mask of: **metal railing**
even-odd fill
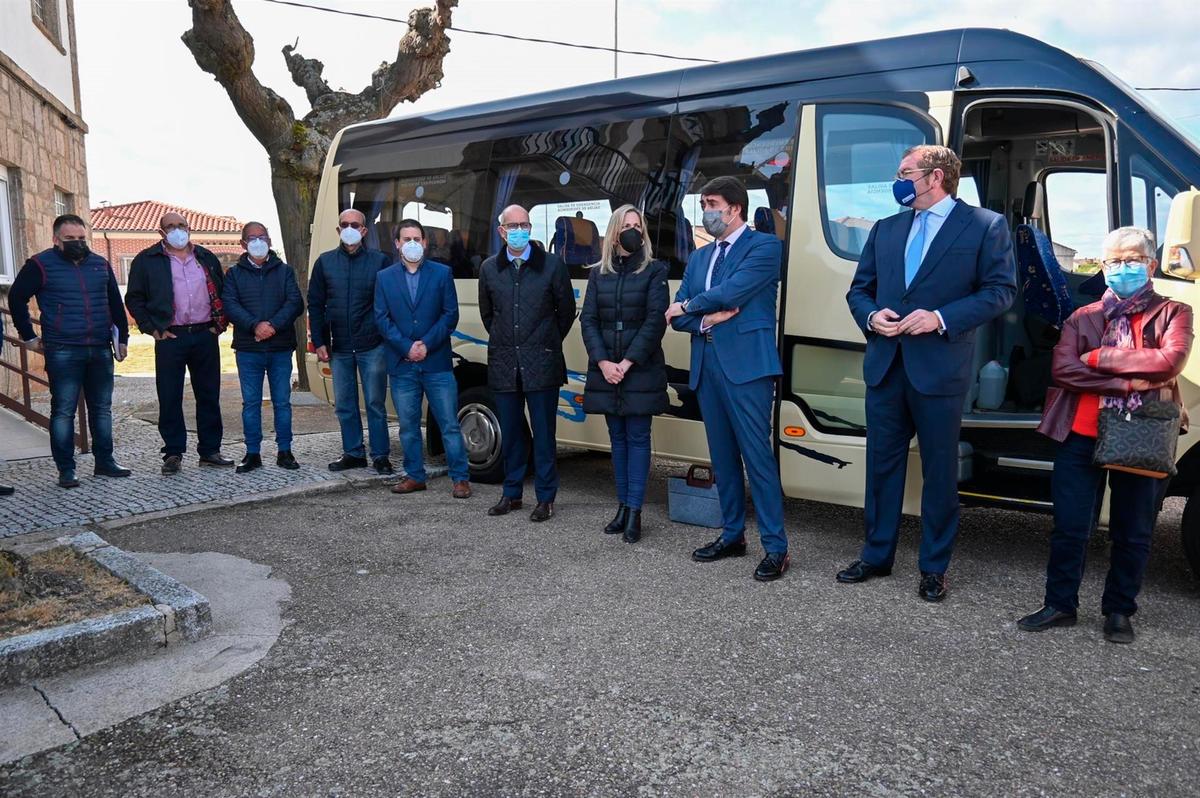
[[[4,307],[0,307],[0,314],[6,315],[4,341],[7,345],[5,355],[0,357],[0,367],[17,375],[20,383],[20,398],[14,398],[4,390],[0,390],[0,405],[13,411],[30,422],[49,430],[51,418],[35,409],[33,402],[34,384],[49,389],[48,379],[30,369],[29,356],[31,351],[13,334],[7,334],[13,330],[11,311]],[[77,428],[75,442],[81,453],[87,453],[90,448],[88,419],[85,400],[81,390],[77,412]],[[10,353],[16,353],[18,363],[9,362]],[[41,323],[38,318],[31,318],[33,325],[40,327]]]

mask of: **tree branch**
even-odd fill
[[[270,152],[290,141],[295,117],[290,105],[272,90],[262,85],[253,73],[254,47],[252,38],[239,21],[229,0],[188,0],[192,11],[193,28],[183,34],[182,39],[201,68],[214,76],[228,94],[238,115],[258,141]]]
[[[322,76],[324,65],[320,60],[305,58],[298,53],[293,45],[285,45],[282,51],[294,83],[298,86],[305,89],[307,97],[311,105],[315,105],[322,96],[333,92]]]

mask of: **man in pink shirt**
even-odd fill
[[[219,398],[221,369],[218,336],[227,327],[221,298],[225,274],[215,254],[190,240],[189,222],[179,213],[167,213],[161,218],[159,231],[164,241],[138,253],[130,268],[125,304],[142,332],[154,336],[156,383],[159,405],[159,430],[163,440],[163,475],[178,473],[187,444],[187,432],[182,407],[185,375],[189,375],[197,407],[197,448],[200,465],[224,467],[234,464],[220,452],[223,429]]]

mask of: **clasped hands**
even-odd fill
[[[894,311],[889,308],[883,308],[873,314],[870,323],[870,328],[878,334],[887,337],[892,337],[905,334],[916,335],[937,332],[941,326],[937,315],[932,311],[920,309],[914,311],[902,318]]]
[[[419,362],[424,360],[428,354],[426,346],[422,341],[419,340],[414,342],[407,357],[410,362]]]
[[[255,340],[259,342],[264,341],[272,337],[276,334],[276,330],[269,322],[261,321],[254,328],[254,332]]]
[[[633,364],[627,357],[618,363],[607,360],[600,361],[598,365],[605,379],[608,383],[616,385],[622,381],[626,373]]]

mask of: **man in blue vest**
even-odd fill
[[[123,302],[110,263],[88,249],[86,224],[79,216],[68,214],[57,217],[53,225],[53,247],[36,254],[26,262],[9,290],[9,304],[19,336],[26,346],[44,354],[51,395],[51,451],[59,472],[58,485],[64,488],[78,487],[74,447],[74,427],[76,410],[81,390],[86,404],[94,454],[94,472],[96,476],[127,477],[132,473],[114,460],[111,406],[114,377],[114,354],[119,361],[125,358],[129,332]],[[36,297],[41,315],[41,337],[35,333],[27,304]]]
[[[397,228],[396,244],[402,260],[378,274],[375,293],[375,313],[377,325],[384,339],[393,400],[399,420],[405,478],[391,488],[393,493],[405,494],[426,490],[426,475],[422,454],[421,419],[422,398],[428,399],[429,409],[440,430],[455,498],[465,499],[471,497],[468,460],[458,421],[457,383],[453,371],[450,337],[459,319],[457,295],[450,267],[425,258],[424,228],[418,220],[404,219]]]

